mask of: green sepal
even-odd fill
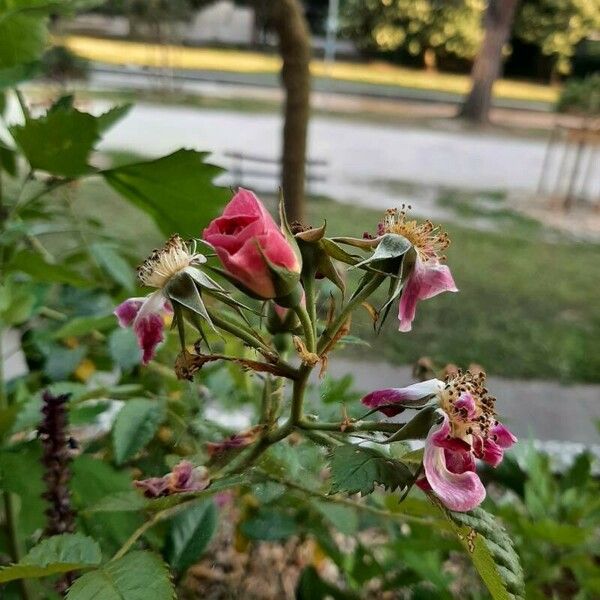
[[[194,278],[187,271],[184,271],[172,277],[164,288],[164,293],[172,302],[177,304],[186,310],[198,315],[207,322],[212,329],[216,330],[199,292]]]
[[[299,320],[295,312],[291,309],[289,309],[284,319],[282,320],[275,310],[274,302],[268,302],[266,326],[267,330],[273,335],[291,333],[300,333],[301,329]]]
[[[417,413],[415,417],[408,422],[399,430],[389,437],[384,443],[390,443],[405,440],[416,440],[425,439],[432,427],[439,419],[439,415],[436,411],[438,407],[437,403],[423,408]],[[430,398],[424,399],[425,403],[429,402]]]
[[[356,264],[351,268],[367,268],[379,271],[389,275],[397,276],[400,271],[402,259],[409,249],[413,247],[410,241],[403,236],[389,233],[385,235],[381,238],[372,255]]]
[[[300,280],[300,272],[292,271],[287,268],[276,265],[267,257],[261,246],[257,242],[257,247],[267,267],[271,273],[276,295],[275,298],[279,300],[284,299],[293,294],[297,287]],[[297,299],[297,303],[300,302],[301,294]],[[288,306],[279,302],[282,306]],[[301,266],[301,256],[299,262]],[[297,250],[298,248],[294,241]],[[292,298],[296,299],[294,295]]]
[[[407,278],[413,271],[417,256],[416,250],[412,246],[404,256],[401,264],[400,271],[396,277],[391,277],[387,300],[379,310],[380,316],[377,327],[377,331],[381,331],[393,303],[400,295]]]
[[[279,206],[278,208],[279,212],[280,224],[281,230],[288,243],[296,255],[300,266],[302,265],[302,256],[294,235],[288,222],[282,193],[280,193]]]
[[[334,264],[327,248],[325,235],[326,227],[326,221],[321,227],[312,229],[296,234],[296,238],[302,257],[302,277],[313,277],[317,274],[328,279],[338,287],[343,295],[345,292],[345,283]],[[343,254],[345,252],[340,249]]]

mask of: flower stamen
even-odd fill
[[[439,226],[435,226],[429,219],[419,224],[416,220],[407,220],[407,211],[411,208],[410,206],[402,205],[401,209],[388,209],[385,214],[383,220],[378,227],[378,234],[392,233],[401,235],[410,241],[422,260],[427,261],[432,259],[443,260],[446,258],[442,253],[450,245],[450,239],[447,233],[442,230]]]
[[[143,285],[161,289],[175,275],[191,265],[205,263],[206,259],[202,254],[189,251],[187,246],[181,237],[177,234],[174,234],[161,249],[155,249],[152,253],[137,269],[138,278]]]

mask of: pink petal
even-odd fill
[[[403,406],[408,406],[412,402],[423,399],[427,396],[436,394],[444,388],[444,383],[436,378],[401,388],[391,388],[374,391],[367,395],[362,399],[362,403],[366,406],[372,408],[378,408],[387,416],[393,416],[401,412]],[[389,405],[398,404],[397,408]]]
[[[459,397],[455,403],[455,408],[460,410],[464,410],[465,421],[467,419],[471,420],[475,416],[476,410],[476,406],[475,401],[471,393],[467,392],[463,392]]]
[[[471,448],[469,444],[460,438],[453,437],[449,419],[447,415],[444,413],[444,419],[437,430],[432,429],[428,437],[435,446],[449,450],[458,451],[469,451]]]
[[[161,315],[154,313],[150,313],[140,318],[136,319],[133,328],[138,340],[139,345],[143,352],[142,361],[145,366],[152,359],[159,343],[163,341],[164,337],[163,333],[164,327],[164,322]]]
[[[516,437],[501,423],[498,423],[491,428],[489,435],[501,448],[505,449],[509,448],[518,441]]]
[[[449,509],[463,512],[473,509],[482,502],[486,494],[485,489],[476,473],[470,470],[459,473],[452,472],[448,467],[446,461],[446,450],[433,443],[434,438],[440,434],[440,430],[449,429],[448,417],[444,414],[444,421],[437,429],[433,427],[425,443],[424,458],[424,468],[427,481],[433,491]]]
[[[426,262],[417,257],[415,265],[404,286],[400,301],[398,318],[400,322],[399,329],[402,332],[410,331],[416,314],[417,301],[428,299],[446,291],[458,292],[449,268],[432,259]]]
[[[129,298],[115,308],[113,312],[117,318],[120,326],[124,328],[131,325],[138,313],[146,298]]]
[[[498,466],[501,462],[503,458],[503,449],[492,440],[478,435],[473,435],[473,451],[476,457],[484,461],[494,467]]]

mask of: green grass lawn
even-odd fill
[[[498,217],[498,231],[488,232],[454,224],[446,227],[453,241],[446,255],[461,293],[442,295],[420,304],[412,333],[397,333],[394,315],[390,316],[381,334],[384,343],[378,345],[377,355],[369,356],[370,349],[363,346],[350,346],[345,352],[359,354],[362,359],[387,360],[400,364],[412,362],[422,356],[429,356],[440,363],[451,362],[466,366],[471,362],[482,364],[490,373],[517,378],[539,378],[584,381],[600,381],[600,353],[597,348],[600,337],[600,304],[597,300],[597,286],[600,279],[600,245],[577,243],[556,235],[548,236],[540,226],[514,215],[509,218],[502,211]],[[105,222],[115,236],[130,241],[130,251],[141,259],[162,241],[153,223],[95,179],[81,184],[78,205],[80,210]],[[330,235],[362,235],[364,230],[374,231],[380,216],[379,212],[355,206],[343,205],[324,199],[312,199],[309,204],[308,223],[317,224],[326,218]],[[366,313],[359,312],[354,319],[354,334],[372,341],[373,335]],[[453,202],[450,193],[444,201]]]

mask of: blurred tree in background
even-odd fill
[[[461,117],[477,123],[483,123],[487,121],[492,99],[492,93],[494,82],[501,75],[503,50],[510,34],[516,8],[519,0],[489,0],[485,15],[485,38],[472,68],[472,86],[460,112]]]
[[[543,55],[552,57],[552,76],[570,74],[571,66],[571,60],[575,53],[576,47],[581,41],[600,30],[600,0],[529,0],[523,4],[517,16],[515,26],[515,35],[527,42],[534,43]]]
[[[344,30],[347,36],[352,38],[361,49],[373,52],[405,52],[410,56],[419,58],[426,67],[436,67],[439,58],[450,57],[470,60],[474,58],[482,39],[481,16],[485,7],[485,0],[461,0],[449,2],[438,2],[434,0],[348,0],[344,6],[342,17]]]

